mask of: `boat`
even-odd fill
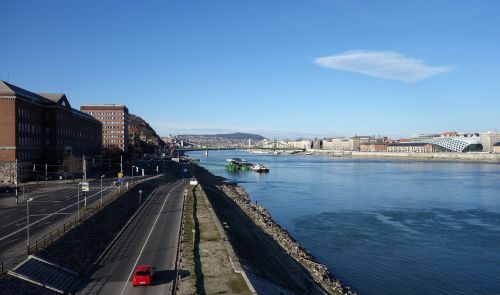
[[[230,158],[225,161],[230,162],[226,165],[226,169],[230,171],[238,171],[240,170],[245,171],[250,169],[248,168],[252,165],[248,162],[240,158]]]
[[[309,152],[307,152],[303,155],[313,155],[313,153]]]
[[[250,166],[249,169],[256,172],[265,173],[269,172],[269,168],[268,168],[262,164],[254,164]]]

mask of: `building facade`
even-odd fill
[[[350,139],[353,141],[353,150],[356,151],[360,151],[360,145],[362,144],[371,143],[375,143],[379,140],[378,139],[372,136],[355,136]]]
[[[434,152],[434,148],[432,144],[426,143],[407,142],[409,143],[394,143],[387,145],[387,152],[413,153],[430,153]]]
[[[386,152],[388,144],[386,143],[363,143],[361,144],[360,145],[360,151],[373,152]]]
[[[352,139],[342,138],[332,138],[330,139],[324,139],[323,142],[323,149],[325,150],[346,151],[350,151],[354,150],[354,142]]]
[[[22,172],[19,178],[23,178],[34,164],[60,164],[66,156],[74,156],[78,158],[84,155],[91,157],[98,156],[101,150],[102,140],[102,124],[97,120],[86,114],[72,108],[65,94],[37,94],[0,80],[0,163],[7,165],[18,160],[18,170]]]
[[[483,132],[479,134],[479,139],[483,147],[483,151],[486,152],[493,152],[494,146],[496,143],[500,142],[500,132],[492,131],[486,131],[488,132]]]
[[[493,147],[493,153],[500,153],[500,142],[496,143]]]
[[[129,112],[127,107],[123,105],[107,104],[100,104],[98,105],[82,105],[80,109],[84,113],[88,114],[101,122],[103,126],[102,129],[102,138],[103,140],[102,145],[103,149],[114,150],[120,151],[126,154],[129,150],[129,134],[128,130],[129,122]]]

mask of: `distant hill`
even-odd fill
[[[240,132],[235,132],[237,133],[221,134],[200,135],[178,135],[177,137],[181,138],[184,137],[194,137],[215,138],[222,138],[230,140],[246,140],[250,139],[253,141],[258,141],[263,140],[266,138],[262,136],[257,134],[244,133]]]

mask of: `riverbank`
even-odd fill
[[[226,235],[233,247],[242,267],[252,276],[257,276],[273,284],[280,286],[298,294],[319,294],[323,293],[334,294],[357,294],[348,287],[343,284],[323,265],[295,240],[291,237],[289,233],[274,221],[269,212],[261,206],[252,203],[247,193],[237,185],[225,183],[225,179],[215,176],[203,168],[195,165],[193,171],[205,190],[208,198],[218,218],[225,226]]]
[[[450,152],[430,153],[404,153],[382,152],[372,152],[350,151],[343,151],[325,150],[311,149],[307,151],[315,154],[329,156],[338,157],[381,158],[404,159],[427,160],[459,161],[472,162],[481,162],[500,163],[500,154],[488,153],[454,153]]]

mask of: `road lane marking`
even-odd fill
[[[6,227],[15,223],[19,223],[18,222],[26,219],[26,217],[22,217],[24,218],[21,218],[12,222],[9,223],[1,226],[2,228]]]
[[[125,290],[129,283],[129,281],[142,254],[152,233],[153,232],[158,220],[161,215],[161,213],[169,198],[172,192],[180,185],[184,183],[184,181],[181,181],[180,183],[171,188],[171,189],[167,195],[160,209],[159,213],[158,213],[149,233],[142,247],[134,264],[132,268],[130,273],[126,279],[126,281],[120,294],[121,295],[125,292]]]
[[[54,215],[58,214],[58,213],[67,209],[78,204],[78,202],[76,202],[51,214],[34,222],[30,223],[30,227],[31,227]],[[23,227],[5,236],[1,237],[0,236],[0,241],[2,241],[26,229],[26,226]],[[99,192],[95,194],[88,197],[89,198],[98,194],[99,194]],[[84,201],[82,200],[79,202],[81,203]]]

